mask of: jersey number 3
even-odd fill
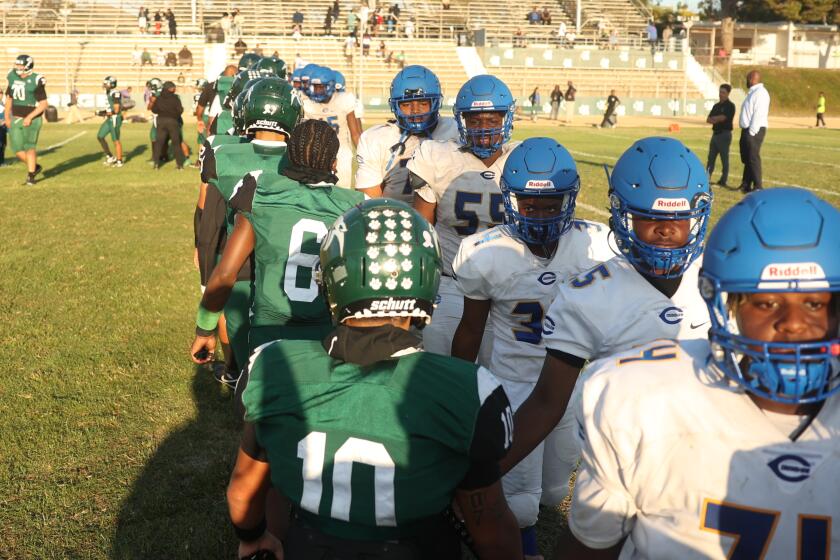
[[[336,451],[333,458],[332,483],[333,490],[330,518],[346,521],[350,521],[351,500],[352,496],[351,485],[354,463],[373,466],[373,483],[375,518],[377,526],[396,526],[394,494],[395,463],[383,444],[363,439],[350,437]],[[304,483],[301,499],[301,507],[317,515],[321,504],[327,437],[325,432],[314,431],[298,442],[298,457],[303,460],[302,473]]]
[[[707,499],[703,505],[702,522],[701,529],[725,535],[735,539],[726,557],[732,560],[764,559],[781,515],[779,511],[758,509],[725,502],[720,502]],[[830,536],[831,518],[827,517],[799,514],[798,519],[798,537],[796,558],[800,560],[828,560],[830,552]]]

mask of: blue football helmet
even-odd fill
[[[315,69],[310,71],[309,78],[308,95],[315,103],[323,103],[328,102],[335,92],[335,74],[330,68],[322,66],[316,66]],[[315,85],[323,85],[325,90],[321,93],[315,93]]]
[[[335,87],[336,91],[346,91],[346,80],[343,74],[337,70],[333,70],[335,78]]]
[[[292,85],[294,89],[300,91],[302,86],[301,83],[302,68],[297,68],[290,74],[290,80]]]
[[[509,224],[521,239],[527,243],[543,245],[556,241],[571,228],[576,198],[580,188],[580,178],[574,160],[568,151],[554,139],[542,137],[526,139],[510,153],[505,163],[500,183],[505,209],[505,223]],[[528,217],[521,214],[518,209],[518,201],[519,197],[552,197],[560,199],[561,212],[556,216],[546,218]]]
[[[727,305],[733,294],[769,292],[832,292],[832,313],[840,312],[840,211],[802,188],[775,188],[756,192],[746,197],[724,215],[710,234],[700,275],[700,292],[707,304],[711,318],[712,359],[726,375],[748,390],[762,397],[785,403],[801,403],[818,402],[840,391],[840,332],[829,333],[829,340],[804,342],[769,342],[747,338],[741,335]]]
[[[392,111],[396,118],[398,127],[404,131],[415,134],[424,132],[434,128],[438,122],[442,96],[440,83],[436,75],[426,67],[419,65],[412,65],[406,67],[396,74],[391,83],[389,103]],[[425,113],[413,115],[408,115],[400,109],[399,103],[413,100],[429,100],[431,109]],[[423,119],[417,122],[413,120],[419,118]]]
[[[515,101],[508,87],[499,79],[490,75],[478,75],[468,80],[458,92],[453,110],[459,132],[461,143],[467,147],[473,154],[482,159],[488,158],[509,140],[513,126],[513,119],[515,108]],[[467,129],[464,120],[464,114],[473,112],[503,112],[503,123],[501,128]],[[481,139],[490,138],[489,146],[482,146]],[[500,137],[494,142],[493,137]]]
[[[610,223],[619,250],[635,267],[646,275],[668,278],[681,276],[695,259],[701,254],[711,211],[712,196],[705,168],[695,154],[678,140],[664,137],[649,137],[637,141],[621,155],[609,177],[611,218]],[[643,242],[635,233],[632,222],[634,216],[654,220],[691,220],[688,241],[683,247],[665,248]]]
[[[311,63],[304,66],[301,71],[300,75],[301,81],[301,91],[308,96],[309,94],[310,76],[311,72],[318,68],[318,65]]]

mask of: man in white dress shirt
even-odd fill
[[[744,166],[740,190],[746,193],[763,188],[762,181],[760,150],[766,133],[770,102],[770,97],[768,92],[761,81],[760,73],[756,70],[751,70],[747,75],[747,81],[748,93],[742,104],[739,119],[741,134],[739,143],[741,160]]]

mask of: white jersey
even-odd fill
[[[551,260],[535,256],[523,241],[518,238],[509,226],[499,226],[463,239],[453,264],[457,285],[465,297],[476,300],[492,300],[489,322],[493,336],[492,364],[496,375],[509,380],[536,383],[545,358],[545,349],[542,339],[543,316],[549,308],[560,284],[569,278],[614,255],[608,244],[608,227],[602,224],[580,220],[575,220],[571,229],[560,238],[555,254]]]
[[[699,292],[697,279],[703,257],[694,261],[685,272],[675,294],[670,299],[654,287],[622,255],[614,257],[561,286],[547,315],[544,327],[545,346],[589,361],[608,356],[660,338],[684,340],[698,338],[706,338],[710,324],[707,307]]]
[[[356,97],[352,92],[335,92],[327,102],[319,104],[308,97],[303,96],[304,119],[314,119],[324,121],[331,125],[335,130],[339,140],[341,150],[347,150],[352,151],[353,147],[349,128],[347,124],[347,115],[355,111]]]
[[[840,547],[840,530],[831,520],[840,517],[840,485],[836,480],[840,465],[840,395],[828,399],[809,427],[794,441],[740,389],[709,363],[709,343],[697,340],[684,342],[662,341],[594,363],[592,376],[585,382],[578,417],[584,457],[577,478],[569,524],[577,539],[593,548],[610,547],[628,535],[620,559],[682,559],[764,558],[774,560],[837,558]]]
[[[455,120],[450,117],[441,117],[433,131],[428,135],[408,135],[401,150],[399,144],[403,132],[394,121],[372,127],[362,133],[358,144],[356,157],[358,165],[356,173],[355,188],[361,190],[382,185],[384,197],[401,200],[411,204],[413,200],[413,191],[409,185],[407,164],[420,144],[427,140],[447,141],[458,139],[458,132]]]
[[[503,145],[501,155],[490,167],[456,141],[442,142],[423,142],[408,163],[408,169],[427,183],[415,192],[425,201],[437,204],[435,227],[439,237],[443,260],[443,274],[452,276],[452,264],[462,239],[477,232],[502,223],[504,219],[504,206],[499,184],[505,161],[518,142],[509,142]]]

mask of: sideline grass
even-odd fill
[[[98,123],[80,126],[46,125],[41,134],[41,146],[57,145],[83,130],[87,133],[42,155],[45,177],[34,187],[20,186],[26,175],[21,164],[0,169],[0,235],[5,240],[0,251],[0,346],[0,458],[0,559],[231,558],[236,544],[226,519],[224,493],[237,436],[228,396],[204,369],[195,369],[186,358],[198,294],[198,279],[192,264],[192,218],[199,174],[192,170],[177,172],[171,164],[156,173],[148,165],[147,126],[125,124],[122,137],[129,157],[124,169],[103,168],[95,133]],[[768,183],[790,182],[815,188],[834,205],[840,204],[840,135],[831,130],[770,130],[763,152]],[[602,163],[610,164],[637,137],[660,132],[653,129],[594,130],[527,125],[518,127],[514,137],[555,134],[575,155],[583,178],[580,215],[604,222],[606,186]],[[542,547],[547,555],[561,518],[547,511],[540,525]],[[678,135],[704,158],[708,132],[689,128]],[[715,217],[741,197],[739,193],[716,190]],[[735,145],[730,184],[738,184],[741,169]],[[194,139],[194,128],[187,126],[188,139]]]

